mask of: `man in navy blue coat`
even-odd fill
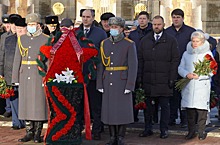
[[[138,21],[139,25],[136,30],[130,32],[129,36],[127,37],[130,39],[134,41],[136,45],[136,48],[138,48],[139,43],[142,38],[150,32],[152,31],[152,25],[153,24],[149,23],[149,14],[145,11],[143,11],[139,13],[138,17]]]
[[[87,86],[88,95],[89,99],[89,103],[91,111],[90,111],[93,118],[93,124],[92,129],[93,139],[95,140],[99,140],[101,139],[101,135],[100,134],[102,130],[101,114],[102,94],[96,90],[96,77],[90,80],[88,85]],[[80,26],[80,30],[78,31],[83,31],[86,37],[87,38],[93,41],[93,42],[98,50],[99,50],[102,39],[103,40],[107,38],[107,35],[105,31],[99,27],[96,27],[94,24],[94,20],[95,14],[94,10],[90,9],[86,9],[82,11],[82,23]],[[88,61],[84,64],[83,68],[83,72],[84,74],[88,74],[89,69],[89,65],[92,65],[91,62],[92,61]]]
[[[152,25],[153,24],[149,23],[149,16],[148,12],[144,11],[141,11],[138,16],[138,21],[139,25],[136,30],[130,32],[129,36],[127,37],[130,39],[134,41],[136,45],[137,50],[138,48],[138,47],[142,38],[150,32],[152,31]],[[134,111],[134,121],[137,122],[138,122],[139,118],[138,120],[138,114],[139,110],[138,110],[134,108],[133,107]],[[135,105],[135,94],[133,94],[133,105]],[[137,89],[140,86],[137,83],[136,84],[135,88]]]
[[[1,75],[4,76],[5,82],[6,80],[7,85],[13,87],[14,91],[15,91],[15,95],[7,99],[9,100],[9,101],[12,114],[12,128],[16,130],[19,129],[24,128],[25,126],[25,124],[23,120],[19,120],[18,117],[18,87],[16,86],[12,86],[11,80],[12,78],[12,70],[17,41],[17,37],[26,33],[26,26],[25,19],[21,19],[21,16],[16,14],[11,14],[9,18],[10,24],[11,30],[10,28],[11,34],[5,38],[4,46],[2,47],[1,48],[1,52],[0,63],[3,65],[0,65],[0,69],[3,70]]]
[[[180,56],[182,56],[182,55],[186,49],[186,47],[189,41],[190,41],[191,35],[195,30],[195,29],[189,26],[184,24],[184,12],[180,9],[176,9],[172,11],[171,15],[173,24],[169,27],[166,30],[167,33],[173,36],[177,39],[179,51],[180,51]],[[181,103],[181,93],[176,90],[174,90],[174,96],[170,98],[170,120],[169,125],[174,125],[176,124],[176,120],[178,117],[178,109],[179,107],[181,123],[181,128],[183,128],[187,127],[186,111],[181,111],[180,101]],[[180,80],[180,75],[179,78]]]

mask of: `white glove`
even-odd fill
[[[104,91],[104,89],[98,89],[99,92],[103,93]]]
[[[127,94],[131,92],[130,90],[125,89],[124,94]]]
[[[15,86],[19,86],[19,83],[15,83]]]

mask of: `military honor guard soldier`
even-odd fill
[[[40,25],[41,20],[39,14],[35,13],[31,13],[26,16],[27,30],[27,34],[22,36],[18,38],[18,43],[15,54],[13,68],[12,79],[12,83],[16,85],[19,83],[19,119],[25,120],[26,126],[26,135],[22,138],[17,141],[22,142],[26,142],[32,140],[36,143],[42,142],[41,135],[42,130],[43,126],[43,123],[47,121],[47,114],[48,116],[47,109],[46,98],[44,92],[42,84],[42,77],[39,75],[37,65],[36,59],[39,53],[40,47],[46,43],[48,39],[47,35],[43,34]]]

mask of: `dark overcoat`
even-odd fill
[[[103,41],[103,47],[105,56],[110,56],[110,66],[112,67],[127,66],[129,70],[107,71],[105,66],[101,62],[97,71],[97,89],[104,89],[104,92],[102,96],[102,110],[101,119],[104,124],[116,125],[132,123],[133,121],[133,112],[132,93],[124,94],[125,89],[133,91],[134,90],[137,72],[137,59],[135,43],[127,38],[123,38],[120,42],[113,43],[109,38]]]
[[[97,27],[93,24],[90,28],[90,30],[87,35],[86,37],[90,40],[92,40],[92,41],[97,49],[99,50],[100,49],[100,45],[103,40],[107,38],[107,36],[106,32],[102,29],[98,27]],[[83,74],[86,75],[90,73],[89,67],[93,62],[90,60],[89,60],[83,64]],[[78,34],[80,31],[84,32],[83,25],[82,23],[77,31]],[[96,76],[92,76],[91,80],[96,80]],[[86,47],[84,43],[83,45],[80,41],[80,45],[83,47]]]
[[[2,52],[3,59],[0,60],[4,65],[0,65],[0,69],[3,70],[3,74],[2,74],[4,77],[7,84],[8,85],[12,85],[11,83],[12,73],[12,69],[14,60],[15,50],[17,42],[17,36],[18,35],[14,34],[12,35],[11,35],[5,38],[4,48]]]
[[[0,46],[0,75],[4,76],[4,58],[5,44],[5,39],[9,36],[13,34],[12,32],[6,32],[1,35]]]
[[[165,32],[163,31],[162,35],[158,41],[156,43],[154,36],[154,32],[152,32],[147,35],[141,40],[139,49],[138,50],[138,81],[142,84],[146,94],[148,96],[154,97],[159,96],[172,96],[173,94],[173,89],[169,86],[169,82],[172,81],[176,80],[178,75],[178,67],[180,59],[180,56],[176,39]]]
[[[187,25],[186,25],[183,23],[182,27],[177,31],[174,25],[173,24],[165,30],[168,34],[176,38],[178,43],[178,46],[180,53],[181,58],[186,49],[186,47],[188,43],[188,41],[189,43],[191,39],[191,35],[195,30],[195,29]]]
[[[14,60],[12,75],[12,83],[19,83],[19,119],[26,120],[34,120],[36,121],[47,120],[47,111],[46,98],[44,92],[44,90],[42,84],[42,78],[39,74],[38,71],[37,64],[38,63],[29,65],[27,64],[23,64],[20,62],[25,61],[36,61],[37,55],[38,57],[40,47],[46,43],[48,39],[48,36],[42,33],[38,34],[40,35],[34,36],[26,35],[22,35],[20,38],[21,43],[23,47],[28,49],[28,54],[23,57],[20,52],[20,47],[17,46],[16,49]]]

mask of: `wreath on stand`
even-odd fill
[[[39,74],[43,77],[45,84],[46,82],[45,90],[49,103],[50,107],[56,116],[48,120],[48,129],[45,138],[48,137],[51,139],[50,142],[58,141],[61,137],[67,134],[74,124],[76,119],[76,108],[73,107],[64,96],[59,88],[62,86],[70,86],[74,88],[84,88],[84,108],[87,118],[85,118],[86,128],[86,138],[91,140],[90,119],[89,110],[88,97],[85,98],[87,95],[85,83],[86,85],[90,79],[94,78],[96,74],[96,70],[98,62],[98,58],[92,56],[97,56],[98,51],[92,41],[88,39],[84,36],[83,32],[76,33],[76,29],[75,29],[64,36],[62,32],[58,32],[54,38],[52,37],[49,38],[47,44],[40,48],[40,52],[37,59]],[[77,41],[84,43],[88,47],[82,48],[83,52],[83,55],[78,56],[76,51],[74,51]],[[89,66],[89,73],[83,77],[82,72],[82,64],[88,60],[93,61]],[[62,128],[58,126],[59,130],[52,129],[58,124],[62,124]],[[46,64],[48,59],[53,60],[50,62],[49,69]],[[66,70],[67,76],[63,76],[64,67]],[[55,51],[53,51],[57,44],[59,45]],[[73,37],[77,39],[72,41]],[[58,105],[59,102],[62,106]],[[63,49],[59,49],[60,46]],[[64,82],[68,80],[65,84]]]

